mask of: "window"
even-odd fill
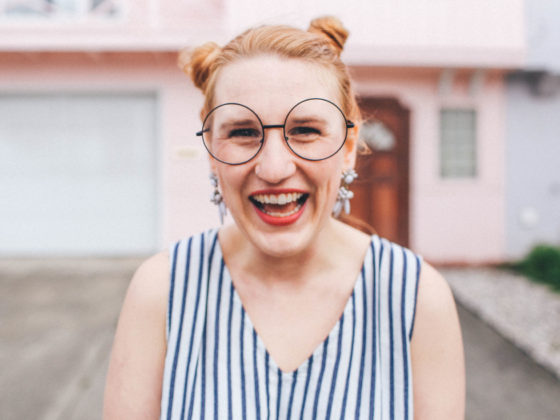
[[[464,109],[442,109],[440,113],[440,173],[443,178],[471,178],[476,176],[477,172],[476,131],[476,114],[474,110]]]
[[[122,0],[4,0],[0,0],[0,16],[19,18],[84,18],[93,17],[111,18],[119,15],[122,8],[121,5]]]

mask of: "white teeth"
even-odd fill
[[[268,204],[283,205],[299,200],[303,194],[295,192],[293,193],[271,194],[259,194],[252,196],[253,199],[263,204]]]

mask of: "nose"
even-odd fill
[[[264,181],[271,184],[278,184],[291,176],[295,173],[296,167],[294,160],[296,157],[289,149],[283,137],[283,131],[281,127],[270,127],[265,130],[264,135],[264,144],[257,158],[257,163],[255,168],[255,172],[258,177]]]

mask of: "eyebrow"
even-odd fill
[[[304,117],[300,118],[294,118],[292,121],[297,124],[302,124],[316,122],[325,122],[325,120],[324,118],[312,117]]]
[[[232,127],[238,127],[240,126],[255,125],[256,120],[252,119],[246,119],[242,120],[230,121],[220,124],[219,129]]]

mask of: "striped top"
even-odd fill
[[[216,229],[180,241],[172,247],[171,274],[167,324],[167,352],[165,362],[160,419],[413,419],[413,404],[410,348],[421,259],[410,251],[377,236],[373,236],[352,293],[337,323],[326,338],[305,362],[292,372],[284,372],[275,365],[245,311],[224,262]]]

